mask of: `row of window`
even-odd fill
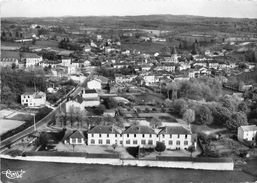
[[[153,145],[153,140],[148,140],[148,142],[145,140],[141,140],[141,144],[144,145],[148,144],[149,145]],[[131,140],[126,140],[126,144],[129,145],[129,144],[138,145],[138,140],[134,140],[130,141]],[[103,140],[102,139],[98,139],[98,144],[103,144]],[[91,140],[91,144],[95,144],[96,142],[96,140],[92,139]],[[171,139],[168,143],[169,145],[173,145],[173,141]],[[108,138],[106,141],[106,144],[110,144],[110,140]],[[176,141],[176,145],[180,145],[180,141]],[[184,145],[188,145],[188,141],[184,141]],[[120,141],[121,146],[123,143],[123,141]],[[81,138],[80,140],[79,138],[80,142],[79,140],[78,143],[81,143]],[[165,141],[162,142],[165,143]],[[74,143],[76,142],[75,140]]]
[[[82,139],[78,138],[77,141],[77,142],[76,141],[75,137],[74,139],[73,137],[72,142],[73,143],[82,143]]]
[[[119,137],[118,136],[118,134],[115,134],[115,137]],[[145,134],[142,134],[143,139],[145,136]],[[152,134],[149,134],[150,139],[152,136]],[[180,136],[178,133],[177,138],[180,138]],[[102,134],[99,134],[99,137],[102,137]],[[134,134],[134,137],[137,137],[137,134]],[[163,138],[165,137],[165,134],[162,134]],[[185,135],[185,139],[187,139],[187,137],[189,136]],[[172,138],[172,134],[170,134],[170,138]],[[94,134],[90,135],[93,137],[94,137]],[[127,134],[127,136],[128,138],[130,134]],[[109,136],[109,134],[105,134],[107,135],[108,138]],[[122,136],[122,134],[119,135],[121,138]],[[158,135],[157,136],[158,138]]]

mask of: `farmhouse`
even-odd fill
[[[27,92],[21,95],[21,104],[25,106],[32,107],[36,107],[45,106],[46,102],[46,94],[43,92],[35,92],[33,93]]]
[[[244,126],[240,126],[238,129],[238,132],[237,137],[238,135],[238,140],[242,142],[247,141],[252,141],[256,140],[257,128],[257,126],[255,125],[248,125]]]
[[[192,146],[192,135],[190,131],[181,126],[167,126],[160,129],[162,130],[158,133],[158,139],[159,141],[164,143],[165,144],[167,149],[187,149],[191,144]]]

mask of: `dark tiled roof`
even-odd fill
[[[1,51],[1,59],[11,58],[11,59],[15,58],[13,59],[20,59],[20,56],[18,51]]]
[[[155,134],[154,130],[150,127],[146,126],[141,126],[137,125],[135,126],[131,126],[124,131],[123,130],[123,134]]]
[[[84,92],[87,93],[97,93],[95,89],[84,89]]]
[[[85,138],[82,132],[81,132],[77,130],[78,131],[76,131],[69,136],[68,138]]]
[[[40,56],[34,53],[22,53],[22,58],[40,58]]]
[[[161,131],[160,130],[159,134],[191,134],[190,131],[181,126],[170,126],[166,127],[163,127]]]
[[[96,126],[92,128],[87,132],[90,133],[94,133],[101,134],[99,133],[104,134],[120,134],[119,132],[115,127],[111,126],[103,126],[100,125]]]

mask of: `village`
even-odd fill
[[[223,157],[232,158],[236,166],[244,165],[247,157],[256,156],[257,128],[256,104],[257,100],[257,81],[251,78],[251,73],[256,73],[256,37],[225,37],[193,34],[189,35],[180,35],[175,41],[168,44],[169,32],[137,29],[123,29],[119,31],[118,36],[110,35],[111,30],[88,29],[81,27],[77,30],[61,26],[34,24],[26,24],[22,27],[15,25],[8,28],[8,21],[1,31],[2,44],[1,49],[1,68],[3,72],[1,80],[1,107],[0,116],[4,123],[15,123],[11,128],[5,127],[1,133],[2,142],[31,126],[32,132],[19,139],[12,144],[6,144],[4,153],[14,156],[31,156],[45,152],[48,156],[66,153],[76,156],[72,153],[86,153],[96,157],[100,156],[141,159],[157,159],[161,157],[197,157],[219,158]],[[235,56],[241,49],[255,49],[250,60],[243,62]],[[156,48],[155,44],[163,49],[145,50],[124,47],[130,42]],[[190,37],[191,45],[188,50],[183,39]],[[211,46],[201,46],[203,41],[216,42]],[[16,82],[19,77],[26,78]]]

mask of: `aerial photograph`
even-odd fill
[[[0,183],[238,183],[257,183],[257,0],[2,0],[0,4],[1,30],[0,59]]]

